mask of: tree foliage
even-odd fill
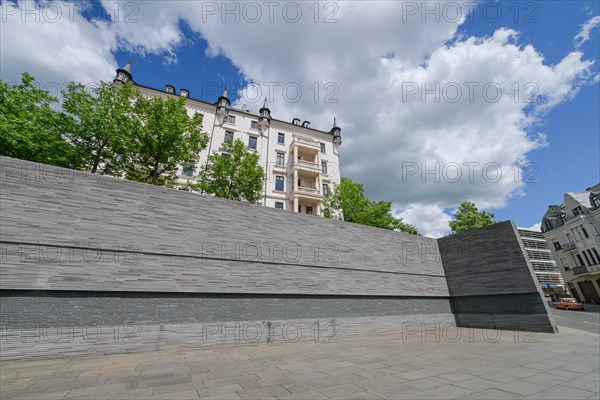
[[[419,234],[417,228],[394,216],[391,209],[392,201],[382,201],[376,202],[367,198],[364,193],[364,185],[353,182],[350,178],[341,178],[340,183],[328,194],[324,200],[324,216],[330,218],[334,218],[338,217],[338,210],[341,211],[344,221],[365,225],[377,227],[390,230],[399,230],[408,233],[415,234]]]
[[[198,153],[206,147],[208,142],[208,135],[201,131],[202,117],[198,113],[191,118],[187,112],[184,97],[163,99],[159,97],[147,98],[137,91],[134,94],[134,103],[132,109],[132,124],[130,138],[125,145],[125,168],[128,179],[159,185],[172,185],[176,178],[176,173],[180,164],[197,161]]]
[[[11,84],[0,80],[0,155],[47,164],[71,168],[76,168],[80,166],[76,151],[62,135],[63,131],[71,122],[66,115],[52,108],[51,104],[57,102],[56,98],[52,97],[48,91],[35,88],[35,78],[28,73],[23,73],[21,84]]]
[[[453,233],[457,233],[464,232],[480,228],[494,224],[497,222],[493,220],[495,214],[484,211],[479,211],[474,202],[463,201],[458,208],[454,216],[455,219],[449,222],[449,226]]]
[[[116,173],[121,172],[114,169],[123,154],[133,128],[131,116],[133,109],[133,88],[132,83],[123,86],[117,90],[109,83],[101,82],[100,85],[90,90],[86,87],[77,83],[71,83],[63,93],[63,110],[73,117],[73,122],[65,134],[76,149],[85,167],[93,173],[97,172],[98,168],[102,168],[103,172]]]
[[[260,165],[259,154],[251,150],[239,139],[232,142],[227,142],[223,144],[224,149],[222,155],[215,152],[209,156],[206,168],[201,170],[199,174],[199,185],[190,185],[192,189],[198,189],[218,197],[247,202],[255,204],[261,200],[265,176],[264,170]]]

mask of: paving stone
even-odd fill
[[[277,396],[277,399],[282,400],[309,400],[307,399],[314,400],[327,399],[328,397],[319,392],[315,390],[310,390],[308,391],[290,393],[284,394]]]
[[[371,393],[365,392],[357,392],[359,393],[354,393],[347,395],[346,395],[339,397],[332,397],[331,400],[378,400],[382,399],[382,398]]]
[[[561,385],[557,385],[538,392],[532,395],[527,397],[528,399],[553,400],[562,400],[567,399],[571,400],[580,399],[586,399],[595,394],[592,392]]]
[[[480,391],[494,387],[498,387],[498,382],[482,378],[477,377],[469,379],[460,381],[453,382],[453,385],[467,389],[475,392]]]
[[[388,375],[384,376],[378,377],[363,380],[356,382],[357,385],[363,388],[368,390],[387,386],[396,385],[405,382],[406,380],[396,375]]]
[[[415,389],[426,390],[431,389],[451,383],[450,381],[437,377],[427,377],[429,378],[424,378],[410,381],[406,382],[406,386],[414,387]]]
[[[432,389],[424,390],[421,395],[423,399],[453,399],[472,393],[471,391],[463,388],[452,385],[442,385]]]
[[[248,390],[249,391],[244,390],[237,393],[241,399],[248,400],[255,400],[253,399],[261,400],[267,398],[275,397],[289,394],[290,392],[282,386],[277,385],[275,386],[271,386],[258,389]]]
[[[350,383],[343,384],[332,386],[318,390],[321,393],[328,397],[341,397],[349,395],[355,393],[364,391],[364,388],[355,385]]]
[[[453,372],[451,373],[444,374],[436,376],[439,378],[446,379],[444,380],[455,382],[459,381],[463,381],[469,379],[475,378],[476,376],[459,372]]]
[[[515,399],[519,399],[524,398],[517,394],[500,390],[493,388],[491,388],[464,396],[458,398],[462,399],[485,400],[492,400]]]
[[[206,389],[203,385],[195,382],[188,382],[184,383],[170,385],[162,385],[153,387],[153,395],[156,396],[172,393],[193,391]]]
[[[486,379],[491,380],[502,383],[507,383],[512,382],[518,380],[518,378],[511,374],[505,373],[507,372],[501,371],[503,372],[488,373],[490,374],[481,375],[480,377]]]
[[[524,381],[530,382],[544,386],[549,387],[562,383],[565,379],[559,376],[554,374],[545,373],[542,373],[534,375],[521,379]]]
[[[201,398],[196,390],[188,390],[186,391],[176,391],[168,393],[164,393],[157,395],[153,395],[152,399],[170,400],[174,399],[181,400],[193,400]]]
[[[543,390],[547,388],[547,386],[545,386],[525,381],[520,380],[498,386],[498,389],[517,394],[523,396],[529,396],[533,394]]]
[[[366,392],[372,394],[384,399],[419,399],[423,397],[421,397],[422,391],[409,386],[404,384],[399,384],[395,385],[370,389]]]
[[[198,395],[202,398],[209,397],[225,393],[235,393],[245,390],[238,384],[232,384],[225,386],[219,386],[210,388],[198,389],[197,390]]]

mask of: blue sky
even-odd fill
[[[338,116],[344,140],[341,150],[341,174],[364,184],[367,194],[375,200],[392,200],[398,214],[430,236],[444,235],[452,212],[462,200],[470,200],[495,213],[498,220],[513,219],[519,226],[528,227],[538,223],[549,204],[560,203],[564,192],[582,190],[600,181],[599,84],[600,41],[597,24],[590,24],[600,13],[598,1],[481,2],[464,21],[408,9],[423,2],[319,2],[320,14],[315,23],[309,3],[302,3],[304,16],[293,24],[276,12],[274,24],[264,18],[257,22],[222,20],[222,14],[206,14],[206,5],[223,3],[192,1],[175,2],[163,1],[117,3],[124,8],[116,19],[112,2],[95,0],[93,9],[56,21],[37,21],[10,14],[0,36],[2,64],[1,79],[14,81],[24,69],[34,74],[42,84],[52,82],[112,80],[115,68],[132,59],[134,80],[144,85],[160,88],[167,84],[191,90],[191,97],[213,102],[226,84],[233,102],[247,103],[237,93],[250,82],[296,83],[305,90],[302,98],[296,103],[276,95],[271,107],[274,118],[289,120],[294,117],[311,120],[313,127],[329,130],[333,116]],[[415,96],[405,100],[406,83],[430,85],[471,82],[496,82],[506,90],[498,103],[483,101],[436,102]],[[492,183],[480,179],[436,182],[424,175],[405,176],[405,164],[446,166],[463,162],[496,163],[502,166],[502,180]],[[537,84],[540,103],[509,102],[506,88],[513,80],[521,87],[530,82]],[[312,98],[310,88],[316,81],[320,87],[333,82],[339,89],[334,103]],[[529,182],[514,182],[513,162],[526,163],[534,173]],[[578,48],[573,41],[585,24],[590,26],[588,38]],[[332,11],[336,23],[325,22],[325,15]],[[263,100],[248,105],[257,110]],[[244,2],[229,2],[244,8]],[[494,19],[498,10],[502,18]]]

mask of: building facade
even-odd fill
[[[565,292],[565,286],[563,278],[560,271],[557,266],[547,241],[541,232],[518,228],[518,232],[526,251],[528,259],[532,265],[537,280],[543,292],[554,299],[562,296]]]
[[[550,205],[542,220],[542,231],[548,243],[570,293],[581,301],[589,303],[600,304],[600,183],[581,192],[573,192],[565,193],[563,205]]]
[[[311,128],[309,121],[300,122],[296,117],[290,122],[273,119],[266,99],[258,113],[253,113],[245,107],[241,109],[232,108],[226,89],[214,104],[192,98],[188,89],[180,89],[178,94],[173,86],[167,85],[161,90],[140,85],[133,80],[130,63],[116,71],[115,84],[124,84],[131,81],[144,96],[166,98],[183,96],[187,98],[186,105],[189,115],[202,114],[202,130],[209,134],[209,145],[199,154],[196,162],[180,166],[178,173],[178,181],[182,186],[189,182],[195,183],[199,169],[207,162],[209,154],[220,153],[224,150],[223,144],[238,139],[243,141],[251,151],[257,152],[260,156],[260,162],[266,172],[262,204],[268,207],[314,215],[322,215],[322,200],[326,195],[340,180],[339,148],[342,142],[341,129],[334,118],[333,126],[329,132]]]

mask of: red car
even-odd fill
[[[555,308],[559,309],[576,310],[584,310],[584,304],[578,301],[574,298],[564,298],[560,299],[554,303]]]

